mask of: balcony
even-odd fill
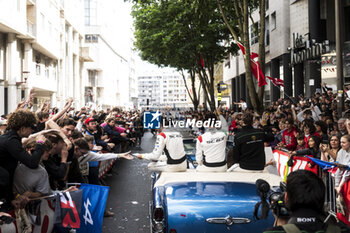
[[[91,62],[94,60],[91,57],[91,49],[88,47],[80,47],[80,58],[85,62]]]

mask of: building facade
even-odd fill
[[[266,57],[265,74],[274,78],[279,78],[284,80],[284,88],[278,88],[274,86],[267,80],[268,84],[265,88],[265,102],[269,103],[283,97],[303,95],[309,97],[314,93],[321,90],[321,82],[326,82],[335,92],[336,88],[335,33],[335,12],[334,1],[330,0],[291,0],[287,1],[273,0],[268,0],[266,3],[266,34],[265,38],[266,42]],[[241,53],[237,56],[231,56],[225,61],[224,72],[224,81],[232,84],[232,101],[238,101],[241,97],[249,101],[245,78],[245,71],[243,57]],[[341,27],[344,52],[344,78],[346,84],[350,82],[350,0],[343,0],[341,9],[342,13],[342,27]],[[251,47],[253,52],[258,52],[258,39],[251,29],[253,25],[250,25],[250,37]],[[256,14],[252,16],[258,21],[260,17]]]
[[[85,82],[84,86],[85,100],[86,105],[89,103],[96,104],[101,107],[122,106],[128,108],[134,108],[137,98],[135,66],[135,55],[132,51],[132,43],[133,39],[131,27],[131,20],[126,20],[130,17],[130,6],[120,1],[108,0],[84,0],[85,16],[85,42],[91,54],[93,62],[85,63]]]
[[[20,101],[28,96],[30,90],[34,88],[34,110],[40,107],[43,102],[50,101],[52,106],[61,108],[69,97],[74,97],[74,107],[79,108],[86,105],[98,107],[115,106],[134,106],[137,98],[135,67],[133,60],[131,24],[124,23],[126,17],[130,17],[130,10],[124,2],[113,1],[83,0],[20,0],[12,1],[0,0],[0,115],[12,112]],[[131,31],[126,36],[124,31]]]
[[[30,0],[6,1],[2,0],[0,6],[0,114],[6,114],[12,112],[16,107],[18,102],[27,96],[30,89],[34,88],[34,110],[38,107],[45,101],[51,101],[52,105],[57,106],[62,106],[68,97],[73,97],[77,106],[81,105],[81,71],[84,60],[80,55],[80,51],[83,37],[83,0],[76,1],[54,0],[47,1],[43,0]]]
[[[147,107],[155,109],[156,108],[180,108],[189,107],[189,100],[183,77],[175,72],[163,72],[160,70],[147,75],[138,76],[138,106],[141,108],[147,108]]]

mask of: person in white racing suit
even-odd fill
[[[212,127],[207,128],[205,133],[197,138],[196,147],[196,160],[198,163],[196,170],[199,172],[227,172],[227,165],[225,152],[228,135],[228,126],[225,118],[221,115],[220,108],[217,112],[221,122],[221,129],[219,129]],[[207,114],[206,120],[213,119],[211,120],[216,120],[216,114]]]
[[[139,154],[136,156],[140,159],[152,160],[148,165],[148,169],[151,171],[157,171],[161,172],[165,171],[170,172],[183,172],[187,170],[187,163],[184,148],[182,135],[178,132],[174,131],[170,129],[165,129],[161,126],[161,132],[157,136],[157,137],[154,149],[152,153],[143,154]],[[161,159],[163,150],[166,156],[166,163],[157,160]]]

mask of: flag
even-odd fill
[[[348,170],[350,170],[350,166],[349,165],[345,165],[337,163],[336,161],[334,162],[329,162],[314,158],[308,156],[306,156],[320,167],[325,170],[333,169],[337,167],[340,167],[342,169],[350,171]]]
[[[67,192],[63,192],[56,194],[55,212],[54,217],[54,224],[62,224],[60,225],[66,228],[79,228],[80,226],[80,216],[83,191],[82,190],[78,190],[78,191]]]
[[[238,42],[236,42],[239,47],[241,50],[242,52],[244,56],[245,54],[245,48],[241,43],[237,41]]]
[[[287,165],[288,159],[289,161],[288,153],[278,150],[274,150],[273,152],[273,156],[276,163],[277,169],[279,174],[283,179],[290,173],[297,170],[308,170],[317,174],[317,166],[309,167],[308,164],[310,160],[309,158],[294,156],[294,162],[292,167],[288,167]]]
[[[253,56],[254,52],[251,56],[251,69],[253,74],[258,81],[258,86],[260,87],[266,85],[267,85],[266,80],[263,73],[260,65],[256,58],[259,56]],[[255,57],[253,60],[252,57]]]
[[[345,182],[341,189],[341,193],[343,196],[344,202],[346,207],[350,206],[350,180],[349,180]],[[337,214],[337,218],[349,226],[350,226],[350,220],[349,222],[350,217],[349,208],[345,208],[345,215],[342,214],[338,212]]]
[[[275,86],[284,86],[284,81],[281,79],[277,78],[273,78],[269,76],[265,76],[272,81]]]
[[[80,189],[84,190],[83,195],[82,205],[81,220],[81,224],[80,229],[77,229],[77,233],[100,233],[102,228],[103,217],[107,200],[109,189],[109,187],[105,186],[94,185],[88,184],[81,184]]]
[[[327,170],[335,168],[337,165],[335,163],[331,162],[323,161],[319,159],[314,158],[308,156],[306,156],[321,168],[324,170]]]
[[[256,53],[251,53],[251,57],[250,55],[251,61],[251,70],[253,74],[257,80],[258,82],[258,86],[260,87],[266,85],[267,85],[265,77],[263,73],[260,65],[258,61],[258,54]],[[236,42],[239,47],[244,55],[245,55],[245,48],[240,42]]]

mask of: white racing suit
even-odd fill
[[[150,162],[148,165],[148,169],[151,171],[159,171],[178,172],[187,171],[187,163],[184,148],[182,135],[178,132],[169,132],[165,131],[158,134],[157,137],[154,149],[152,153],[144,154],[143,153],[142,158],[150,160],[159,160],[164,150],[166,157],[166,163],[158,161],[159,162]]]
[[[197,138],[196,147],[196,161],[198,162],[197,171],[202,172],[226,172],[227,170],[226,156],[225,154],[226,144],[228,136],[227,129],[228,131],[227,123],[223,116],[220,115],[220,120],[222,125],[221,129],[212,128],[208,128],[206,132],[202,135]]]

